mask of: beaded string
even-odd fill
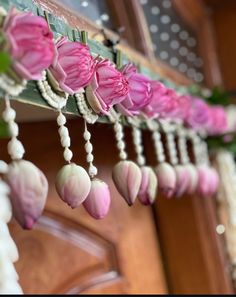
[[[2,116],[4,120],[8,125],[9,131],[11,138],[11,139],[8,143],[7,147],[9,155],[10,155],[12,160],[19,160],[23,158],[25,151],[23,144],[18,140],[19,130],[18,124],[15,122],[16,114],[15,110],[11,107],[9,97],[7,93],[5,96],[5,109],[2,114]]]
[[[12,217],[12,209],[9,197],[9,188],[5,182],[1,178],[0,180],[1,207],[0,216],[0,223],[1,227],[0,232],[1,245],[0,254],[0,294],[23,294],[22,289],[19,284],[18,279],[19,278],[13,263],[17,261],[19,257],[18,250],[16,245],[11,236],[9,232],[8,224]],[[6,173],[7,169],[7,165],[5,162],[1,161],[0,173]]]
[[[146,159],[144,155],[144,149],[142,143],[142,133],[139,127],[139,122],[138,118],[133,118],[127,117],[127,121],[131,124],[132,128],[132,135],[134,146],[135,151],[137,156],[137,164],[141,167],[145,165],[146,161]]]
[[[64,96],[56,94],[52,89],[52,88],[48,82],[47,79],[47,73],[48,72],[44,71],[42,73],[42,80],[38,80],[37,84],[42,96],[50,106],[57,109],[61,109],[66,106],[66,105],[69,95],[68,93],[63,92]]]
[[[179,151],[180,162],[184,165],[190,163],[190,160],[187,149],[186,134],[186,133],[183,127],[179,126],[181,127],[178,127],[177,132],[178,138],[177,142]]]
[[[61,109],[58,109],[59,115],[58,113],[57,119],[57,123],[59,127],[58,132],[59,132],[61,144],[64,149],[63,156],[66,162],[70,163],[73,156],[73,153],[70,149],[71,142],[68,128],[65,126],[66,122],[66,118],[62,113]]]
[[[132,128],[132,133],[134,145],[137,156],[137,162],[140,167],[144,166],[146,162],[146,161],[145,157],[143,153],[142,136],[140,129],[134,126]]]
[[[82,115],[86,121],[86,122],[90,124],[94,124],[97,120],[98,119],[98,115],[93,113],[92,109],[88,107],[87,103],[86,102],[84,94],[84,90],[80,92],[75,94],[76,102],[79,110]]]
[[[113,108],[111,108],[109,113],[108,116],[111,122],[114,123],[113,127],[114,129],[117,147],[119,152],[119,156],[121,160],[126,160],[127,158],[127,154],[125,150],[125,145],[123,128],[122,124],[119,121],[119,117]]]
[[[151,132],[152,130],[152,137],[155,149],[156,158],[158,163],[162,163],[166,160],[164,152],[164,148],[163,144],[161,140],[161,135],[159,131],[159,127],[158,123],[153,120],[149,119],[148,118],[147,123],[148,127]]]
[[[87,124],[86,120],[84,120],[85,130],[83,135],[85,142],[86,140],[85,146],[85,150],[87,154],[87,158],[86,156],[87,161],[89,164],[89,176],[92,178],[97,175],[98,171],[96,167],[95,167],[93,163],[94,159],[93,150],[93,146],[91,142],[90,141],[91,137],[91,133],[89,132],[87,128]]]
[[[192,143],[193,151],[195,162],[196,165],[200,165],[203,161],[201,153],[201,140],[200,138],[195,131],[191,130],[188,130],[188,135]]]
[[[0,88],[11,95],[12,96],[18,96],[24,89],[27,83],[27,81],[25,80],[23,80],[19,83],[15,81],[6,75],[2,73],[0,76]]]
[[[160,121],[161,125],[161,126],[166,135],[167,141],[167,147],[170,160],[170,163],[174,166],[178,164],[178,160],[176,146],[173,133],[174,129],[174,127],[169,124],[169,123],[162,120]]]

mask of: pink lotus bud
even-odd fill
[[[198,165],[198,174],[199,178],[198,183],[198,192],[203,196],[208,196],[209,194],[209,170],[208,166],[204,165],[200,165],[199,167]]]
[[[185,166],[189,173],[189,184],[188,188],[186,192],[188,194],[192,194],[196,191],[198,184],[198,172],[196,168],[193,164],[189,163],[190,164],[186,164]]]
[[[188,169],[183,165],[178,165],[173,169],[175,169],[176,177],[176,182],[175,197],[179,198],[180,197],[186,192],[189,186],[190,181],[190,177]]]
[[[91,182],[89,176],[84,168],[73,163],[66,165],[62,167],[58,174],[56,178],[56,184],[55,182],[57,192],[61,199],[68,204],[71,208],[75,208],[82,204],[88,195],[91,187]]]
[[[92,217],[96,219],[100,219],[104,218],[107,214],[109,210],[111,201],[109,188],[107,184],[99,179],[95,179],[91,181],[91,189],[88,196],[83,203],[83,205],[87,211]]]
[[[156,167],[157,180],[158,178],[158,184],[160,189],[167,198],[168,198],[172,197],[175,191],[176,187],[176,174],[174,168],[169,164],[165,162],[160,164]]]
[[[205,197],[210,196],[212,196],[216,191],[218,187],[219,182],[219,178],[217,173],[215,169],[206,165],[200,165],[198,168],[199,181],[198,184],[198,190],[201,195]]]
[[[41,215],[45,205],[48,191],[48,183],[46,178],[44,174],[32,163],[28,161],[24,160],[20,160],[10,163],[8,171],[5,177],[11,191],[10,196],[11,201],[13,209],[13,214],[16,219],[23,228],[28,229],[32,229],[33,225],[38,219]]]
[[[129,206],[131,206],[134,202],[138,194],[140,187],[142,178],[142,174],[140,169],[134,162],[126,160],[127,161],[121,161],[114,166],[112,174],[113,181],[122,197],[125,199]]]
[[[211,175],[211,185],[210,194],[211,196],[215,194],[218,188],[219,184],[219,176],[216,170],[214,169],[216,168],[210,167]]]
[[[153,203],[156,197],[157,191],[157,178],[155,173],[152,168],[147,166],[142,166],[144,167],[141,167],[142,178],[141,185],[139,190],[138,197],[141,203],[145,205],[149,205]]]

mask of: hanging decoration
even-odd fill
[[[148,205],[152,204],[155,200],[157,195],[157,188],[158,182],[157,177],[152,167],[146,165],[146,160],[144,154],[144,148],[142,144],[142,134],[140,128],[139,129],[140,121],[136,118],[127,118],[128,122],[129,121],[132,126],[132,131],[133,141],[135,149],[137,156],[137,163],[140,167],[142,176],[140,188],[138,194],[138,198],[143,205]]]
[[[204,197],[210,197],[216,193],[219,182],[218,172],[210,165],[206,136],[223,137],[236,131],[235,108],[208,104],[199,94],[184,93],[169,87],[162,82],[141,73],[140,68],[123,58],[120,51],[112,45],[111,52],[116,58],[116,63],[90,50],[86,31],[77,32],[73,37],[53,33],[50,27],[48,13],[44,13],[45,18],[29,12],[19,12],[14,8],[7,12],[0,8],[0,52],[4,53],[7,61],[4,70],[0,72],[0,90],[6,105],[2,115],[9,128],[10,139],[7,148],[12,161],[9,165],[0,162],[0,170],[4,180],[0,180],[0,191],[2,202],[0,210],[0,238],[7,243],[0,248],[0,293],[22,293],[13,264],[18,258],[17,249],[10,236],[7,225],[12,215],[24,229],[31,229],[42,213],[45,205],[48,191],[48,183],[44,174],[32,163],[23,159],[25,151],[23,144],[19,139],[19,128],[16,122],[16,112],[11,106],[11,99],[20,95],[27,87],[29,81],[35,81],[41,98],[44,102],[58,113],[57,120],[58,128],[65,164],[59,171],[56,177],[55,187],[60,198],[72,208],[83,205],[86,211],[95,219],[102,219],[108,214],[111,203],[110,191],[106,182],[96,177],[99,173],[94,161],[95,157],[89,125],[94,124],[102,117],[113,125],[119,159],[112,171],[112,178],[117,190],[130,207],[138,199],[144,205],[152,205],[160,192],[168,198],[179,198],[185,194],[191,195],[197,192]],[[69,131],[66,125],[66,114],[68,102],[74,100],[78,113],[84,118],[84,131],[83,135],[88,170],[72,162],[73,155]],[[151,132],[157,164],[155,168],[148,164],[141,132],[146,129]],[[131,127],[134,148],[136,153],[136,161],[129,159],[124,133],[124,126]],[[190,147],[193,151],[193,159],[188,149],[187,142],[192,143]]]
[[[23,294],[22,290],[18,282],[19,277],[14,267],[13,263],[17,261],[19,257],[17,248],[11,236],[7,225],[11,219],[12,215],[12,209],[10,199],[9,200],[10,189],[6,183],[0,178],[0,193],[1,197],[0,202],[1,200],[0,217],[0,294]],[[6,174],[8,170],[8,165],[4,161],[0,161],[0,174]]]
[[[229,129],[227,113],[221,106],[210,106],[202,99],[195,95],[179,93],[158,80],[154,80],[139,72],[139,68],[129,62],[124,65],[120,51],[112,47],[117,60],[116,64],[100,55],[93,57],[88,44],[87,32],[81,31],[72,39],[58,34],[54,37],[50,27],[48,14],[44,12],[46,19],[27,12],[20,13],[13,7],[8,14],[2,15],[0,49],[8,54],[11,60],[9,69],[0,75],[0,87],[5,93],[6,108],[3,114],[4,120],[8,123],[11,136],[8,149],[13,161],[10,165],[6,178],[11,190],[11,198],[14,216],[24,228],[31,228],[43,209],[46,199],[48,185],[43,173],[28,161],[23,160],[24,148],[18,137],[19,132],[15,119],[15,112],[10,105],[10,96],[17,96],[26,87],[28,80],[36,80],[39,92],[46,103],[58,112],[57,121],[61,144],[64,150],[63,156],[66,163],[59,172],[56,178],[56,188],[60,198],[74,209],[82,204],[91,216],[97,219],[103,218],[108,212],[111,200],[108,185],[96,177],[99,172],[94,164],[94,154],[88,124],[94,124],[101,116],[106,118],[113,124],[120,161],[113,167],[112,176],[117,190],[130,206],[138,198],[145,206],[153,203],[157,195],[157,187],[167,197],[180,197],[185,193],[192,194],[197,190],[204,196],[210,196],[215,193],[218,183],[217,173],[210,165],[206,143],[203,138],[207,135],[215,135],[226,133]],[[71,142],[64,112],[69,100],[75,100],[79,112],[84,118],[85,128],[83,136],[87,155],[88,171],[72,162],[73,154],[70,148]],[[146,164],[146,158],[142,141],[142,129],[149,129],[152,134],[157,162],[155,170]],[[124,124],[131,126],[134,146],[137,156],[136,163],[128,159],[124,137]],[[193,142],[194,162],[189,156],[187,145],[188,138]],[[31,189],[34,195],[29,198],[26,193],[26,189]],[[29,173],[35,175],[34,181],[28,182]],[[20,184],[22,191],[15,190]],[[167,143],[163,144],[163,135]]]

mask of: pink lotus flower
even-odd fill
[[[140,110],[147,106],[150,103],[152,94],[150,80],[145,76],[137,72],[137,68],[130,63],[123,68],[122,72],[124,76],[127,80],[129,84],[129,91],[126,97],[121,103],[117,105],[118,110],[125,115],[130,116],[139,114]]]
[[[44,175],[35,165],[28,161],[22,160],[12,162],[9,166],[9,170],[5,177],[11,191],[10,196],[11,201],[13,209],[13,214],[16,219],[23,228],[27,229],[31,229],[42,213],[45,205],[48,191],[48,183],[46,178]]]
[[[151,84],[151,89],[152,93],[150,103],[143,109],[144,113],[150,117],[154,118],[159,116],[165,109],[166,102],[168,99],[165,95],[167,91],[167,87],[165,85],[158,81],[154,81],[154,80],[150,82]]]
[[[148,116],[155,117],[162,117],[175,118],[177,114],[178,110],[178,97],[176,93],[173,89],[168,88],[158,81],[153,81],[151,82],[152,94],[150,102],[150,103],[144,110],[144,111]]]
[[[132,205],[137,197],[140,188],[142,177],[141,170],[134,162],[126,160],[128,161],[121,161],[114,166],[112,174],[113,181],[118,191],[128,204],[130,206]]]
[[[53,63],[49,69],[53,76],[58,82],[60,87],[63,91],[68,93],[72,95],[89,84],[91,80],[94,73],[96,62],[91,55],[88,46],[85,45],[79,42],[70,42],[66,37],[62,37],[56,44],[56,53],[54,58]]]
[[[95,68],[95,72],[91,82],[91,85],[86,88],[87,96],[89,103],[93,110],[97,113],[107,114],[107,113],[112,106],[119,103],[124,100],[128,92],[129,88],[127,80],[121,72],[116,69],[114,64],[113,64],[108,60],[100,60],[97,64]]]
[[[176,113],[177,114],[176,117],[184,121],[188,118],[190,110],[191,110],[192,101],[190,96],[188,95],[183,95],[178,97],[178,105]]]
[[[163,163],[162,163],[157,166],[155,171],[156,171],[158,182],[158,187],[167,198],[171,198],[173,195],[176,189],[176,174],[174,168],[169,164],[165,162]]]
[[[223,107],[219,106],[214,106],[210,107],[210,120],[209,124],[207,128],[208,133],[212,135],[217,134],[221,134],[226,132],[228,127],[226,113]]]
[[[73,163],[63,166],[59,172],[56,178],[56,189],[61,199],[68,204],[71,208],[75,208],[82,204],[88,195],[90,191],[91,187],[91,182],[89,176],[84,168]]]
[[[175,169],[176,177],[176,187],[174,195],[178,198],[182,196],[187,190],[189,186],[190,181],[190,177],[188,169],[183,165],[178,165],[173,169]]]
[[[210,119],[210,109],[206,102],[199,98],[193,98],[191,107],[189,111],[188,115],[186,119],[187,124],[191,127],[195,129],[204,129],[208,126]]]
[[[143,166],[142,168],[141,166],[142,179],[140,188],[138,194],[138,198],[142,204],[146,205],[150,205],[151,204],[155,201],[157,192],[157,178],[155,173],[151,167],[147,166]]]
[[[93,218],[97,219],[101,219],[105,217],[109,211],[111,199],[110,197],[110,193],[108,185],[104,182],[98,179],[95,179],[91,181],[91,189],[88,196],[87,197],[83,203],[83,205],[87,211]]]
[[[13,63],[13,68],[21,78],[29,80],[37,80],[41,79],[42,71],[48,68],[52,64],[55,49],[53,41],[53,35],[49,28],[45,19],[38,16],[34,16],[31,12],[19,13],[14,7],[8,14],[4,22],[3,29],[5,35],[10,47],[10,53]]]

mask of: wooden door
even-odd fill
[[[112,199],[110,214],[103,221],[96,221],[87,214],[82,206],[73,211],[59,199],[54,187],[54,181],[57,172],[63,164],[62,151],[57,133],[56,121],[39,123],[21,124],[20,137],[26,148],[25,158],[33,162],[44,171],[50,184],[49,195],[46,208],[44,213],[33,231],[24,231],[15,223],[11,223],[11,232],[19,248],[20,259],[16,265],[17,270],[20,276],[20,282],[25,293],[62,293],[167,293],[160,255],[159,245],[151,208],[142,206],[137,202],[134,207],[128,207],[115,189],[111,180],[111,170],[118,158],[116,150],[112,127],[108,125],[97,125],[91,129],[93,138],[95,157],[95,162],[99,170],[99,177],[110,184]],[[83,123],[82,119],[76,119],[69,122],[68,126],[72,140],[72,149],[74,153],[74,161],[86,167],[84,149],[84,141],[82,137]],[[1,158],[6,158],[6,141],[1,141]]]

